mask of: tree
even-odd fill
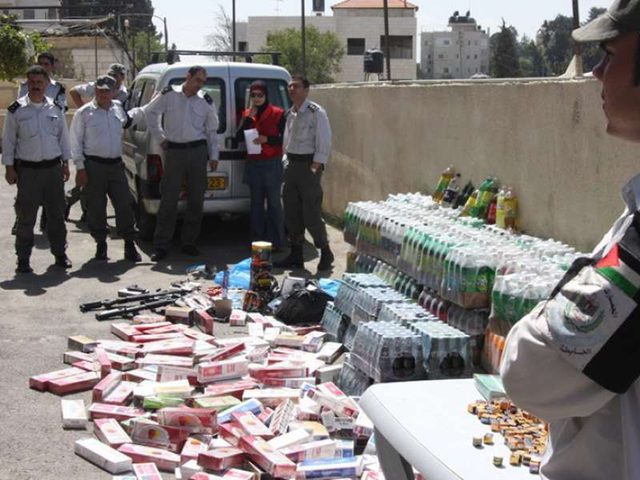
[[[140,70],[152,62],[151,55],[155,52],[164,52],[164,44],[162,41],[162,36],[159,34],[154,34],[151,32],[139,32],[127,39],[129,51],[133,51],[136,53],[132,53],[132,58],[135,54],[135,62],[136,70]]]
[[[205,37],[205,42],[210,49],[214,51],[233,51],[233,27],[232,20],[226,12],[223,6],[219,4],[219,9],[215,17],[215,21],[216,27],[213,33],[210,34]]]
[[[517,32],[513,26],[507,27],[503,18],[501,29],[491,37],[491,73],[493,77],[502,78],[511,78],[520,76],[520,69],[518,52],[517,47]]]
[[[585,72],[591,71],[599,62],[602,57],[603,53],[601,49],[597,43],[590,42],[582,45],[583,67]],[[589,12],[588,19],[582,25],[586,24],[593,20],[602,14],[606,12],[606,8],[592,7]]]
[[[532,40],[525,35],[523,35],[518,45],[520,69],[522,77],[541,77],[546,75],[546,69],[543,56],[540,50],[533,40]]]
[[[116,26],[116,30],[120,30],[124,27],[122,23],[124,19],[129,19],[129,24],[130,32],[135,33],[142,31],[145,32],[150,31],[155,34],[156,30],[152,22],[152,17],[154,10],[151,0],[110,0],[103,2],[96,0],[62,0],[61,5],[62,6],[61,15],[64,18],[91,17],[98,17],[112,14],[116,15],[116,20],[121,23]],[[138,16],[126,17],[127,13],[144,14],[149,16]]]
[[[306,54],[306,76],[312,83],[334,83],[334,75],[340,72],[340,64],[346,50],[336,35],[332,32],[321,33],[315,26],[309,26],[305,28]],[[281,52],[281,65],[293,73],[302,73],[302,58],[301,33],[299,29],[291,28],[269,33],[262,51],[272,51]]]
[[[0,80],[8,80],[10,81],[19,76],[23,76],[29,65],[35,63],[35,56],[39,53],[48,50],[49,46],[37,33],[27,34],[17,25],[15,16],[0,15],[0,45],[2,45],[2,55],[0,55]]]
[[[541,47],[543,55],[549,69],[549,74],[555,76],[563,74],[566,70],[573,56],[573,49],[571,37],[571,33],[573,29],[573,18],[562,15],[557,15],[555,19],[544,21],[538,32],[538,42]]]

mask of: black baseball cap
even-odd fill
[[[623,33],[634,32],[640,32],[640,0],[615,0],[606,12],[582,27],[577,29],[572,32],[572,36],[575,41],[580,43],[589,42],[600,42],[614,39]]]
[[[108,90],[113,90],[116,85],[116,80],[112,77],[108,75],[102,75],[97,78],[95,84],[95,89]]]

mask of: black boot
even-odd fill
[[[72,264],[66,254],[62,254],[64,255],[59,255],[55,257],[55,261],[54,265],[61,268],[66,269],[72,268]]]
[[[19,257],[17,264],[17,266],[15,272],[18,273],[32,273],[33,271],[30,265],[30,261],[29,258],[24,258],[20,259]]]
[[[16,218],[13,225],[11,230],[11,234],[15,236],[17,231],[18,219]]]
[[[303,250],[302,246],[292,246],[289,255],[285,258],[283,260],[274,262],[274,267],[279,268],[292,268],[290,269],[302,268],[304,267]]]
[[[133,240],[125,240],[124,257],[127,260],[134,262],[139,262],[142,260],[141,256],[137,250],[135,244]]]
[[[323,271],[330,270],[332,266],[334,260],[334,256],[328,244],[327,246],[321,248],[321,258],[318,264],[317,269],[319,271]]]
[[[103,260],[107,260],[107,242],[105,241],[98,241],[96,245],[96,252],[93,259],[102,261]]]
[[[167,257],[168,253],[168,251],[162,248],[156,248],[152,255],[151,256],[151,261],[156,262],[158,262]]]

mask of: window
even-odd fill
[[[243,52],[247,51],[247,49],[248,45],[246,41],[241,41],[239,42],[238,43],[238,50],[239,52]]]
[[[58,17],[57,8],[49,8],[47,11],[47,19],[57,19]]]
[[[363,55],[365,52],[365,38],[347,38],[347,55]]]
[[[155,87],[156,83],[155,80],[147,79],[140,79],[131,87],[129,98],[125,104],[125,108],[128,110],[135,107],[146,105],[151,99],[155,91]],[[147,129],[145,117],[142,117],[135,127],[135,130],[141,132]]]
[[[450,45],[450,40],[446,39],[443,41],[444,46],[445,45]]]
[[[413,59],[413,36],[389,36],[389,44],[390,58],[401,59]],[[382,51],[386,51],[386,38],[384,35],[380,37],[380,43]]]
[[[278,79],[260,79],[266,83],[268,92],[267,95],[270,103],[287,110],[291,105],[287,90],[287,84],[284,80]],[[256,78],[240,78],[235,81],[235,92],[236,104],[235,102],[237,120],[239,121],[243,110],[249,106],[249,87],[252,82],[259,79]]]
[[[226,104],[225,83],[221,78],[208,77],[202,89],[204,91],[209,94],[218,109],[218,115],[219,125],[217,133],[224,133],[226,130],[227,121],[226,114]],[[170,80],[169,85],[181,85],[185,80],[184,76],[181,78],[174,78]]]
[[[35,18],[35,10],[33,9],[27,9],[23,10],[23,19],[26,20],[34,20]]]
[[[439,54],[438,57],[440,59],[444,59],[444,55],[443,54]]]
[[[449,69],[450,68],[446,67],[443,69],[443,73],[447,74],[449,73]]]

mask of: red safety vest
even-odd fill
[[[252,119],[252,124],[251,128],[256,128],[259,134],[269,137],[279,136],[280,134],[278,126],[284,113],[284,110],[269,103],[262,113],[257,119],[249,117],[250,109],[246,109],[243,113],[243,117],[248,117]],[[263,160],[281,156],[283,155],[283,150],[282,145],[271,145],[265,142],[262,146],[262,154],[247,155],[247,158],[253,160]]]

